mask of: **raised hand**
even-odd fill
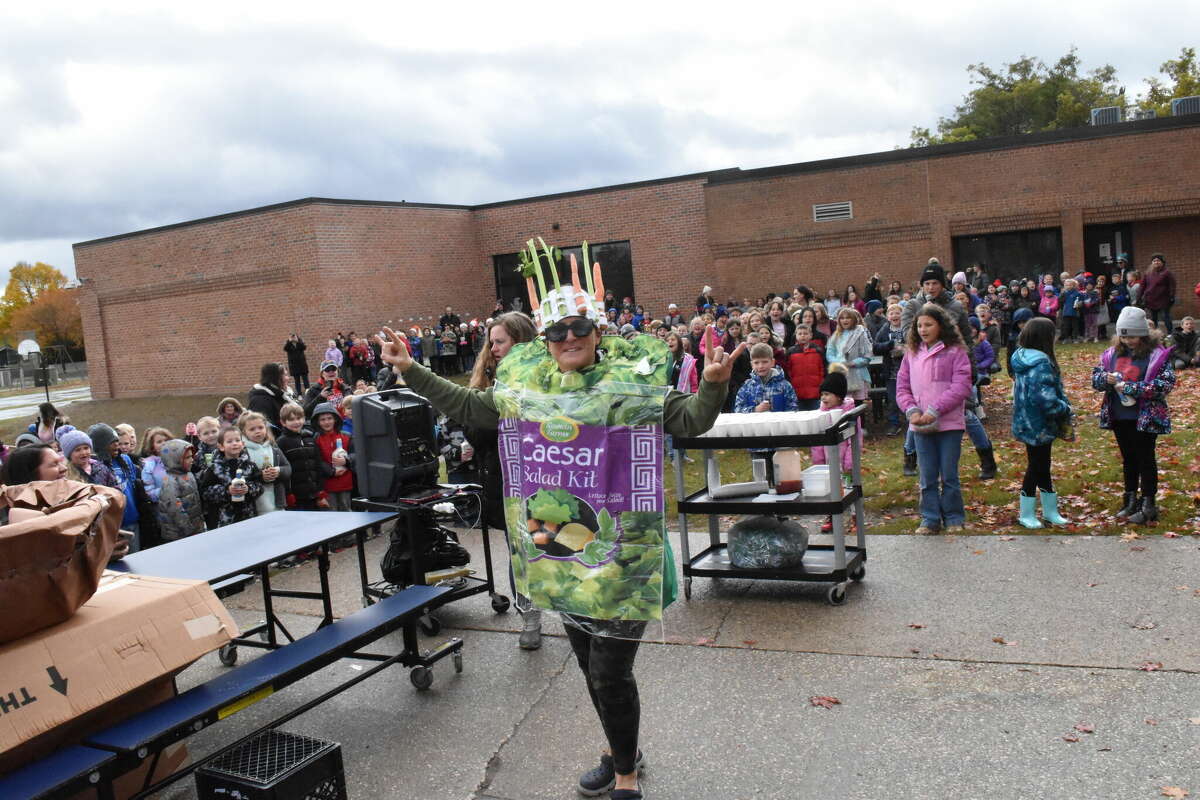
[[[381,359],[386,363],[394,367],[402,373],[406,371],[415,363],[408,349],[406,339],[385,325],[382,330],[382,335],[376,335],[375,340],[381,345]]]
[[[714,326],[708,326],[705,333],[705,350],[703,374],[703,379],[710,383],[725,383],[730,379],[731,371],[734,363],[747,346],[745,341],[741,342],[732,353],[725,353],[723,347],[717,345]]]

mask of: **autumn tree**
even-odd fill
[[[76,289],[51,288],[39,293],[34,301],[16,311],[11,322],[13,331],[33,331],[35,338],[43,349],[54,346],[63,346],[75,351],[83,348],[83,328]]]
[[[32,265],[26,262],[19,262],[10,269],[10,276],[3,295],[0,299],[0,336],[11,338],[14,331],[24,329],[14,325],[14,316],[18,311],[31,305],[44,293],[51,290],[62,290],[67,286],[68,280],[64,274],[53,266],[40,262]]]
[[[970,64],[967,69],[974,88],[966,95],[952,117],[939,119],[935,132],[928,128],[914,127],[911,132],[911,147],[975,140],[988,137],[1020,135],[1040,131],[1088,125],[1091,108],[1124,104],[1124,88],[1118,85],[1115,68],[1108,64],[1080,74],[1081,61],[1074,47],[1050,67],[1038,59],[1025,56],[997,70],[984,64]]]
[[[1148,92],[1138,100],[1138,106],[1145,110],[1155,110],[1160,117],[1171,115],[1170,104],[1172,99],[1200,95],[1200,65],[1197,61],[1195,48],[1183,47],[1179,58],[1166,61],[1160,66],[1160,74],[1166,77],[1170,83],[1165,83],[1157,77],[1152,77],[1147,80]]]

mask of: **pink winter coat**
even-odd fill
[[[842,473],[850,474],[853,466],[853,459],[851,441],[847,440],[839,443],[839,449]],[[812,461],[814,465],[827,464],[825,446],[811,448]],[[853,397],[846,397],[840,408],[845,412],[851,411],[855,408],[856,402]],[[856,435],[861,450],[863,434],[861,416],[856,421]],[[822,404],[821,410],[828,410]]]
[[[966,350],[961,345],[948,348],[939,340],[931,348],[922,342],[917,352],[906,350],[897,377],[896,401],[899,408],[906,416],[912,408],[922,412],[932,409],[936,416],[935,427],[937,432],[965,429],[964,407],[971,390],[971,364]]]
[[[699,377],[697,369],[697,359],[684,352],[681,367],[677,383],[675,389],[681,392],[690,393],[696,393],[698,389]]]
[[[1039,313],[1047,317],[1054,318],[1057,314],[1059,307],[1060,299],[1054,292],[1053,288],[1044,284],[1038,287],[1041,298],[1039,305]]]

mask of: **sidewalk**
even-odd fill
[[[1167,785],[1200,794],[1200,545],[1196,538],[1125,541],[1111,537],[960,537],[869,536],[868,574],[841,608],[825,605],[821,585],[696,579],[691,601],[679,600],[666,615],[668,643],[644,645],[636,664],[643,705],[642,744],[650,762],[642,786],[652,800],[696,798],[1156,798]],[[595,763],[602,743],[597,722],[558,622],[550,624],[540,652],[518,651],[516,614],[495,615],[484,594],[441,610],[442,634],[464,638],[465,672],[456,676],[448,663],[437,665],[432,690],[416,693],[403,669],[390,669],[286,726],[342,743],[351,798],[432,798],[519,800],[575,798],[574,778]],[[323,690],[322,675],[343,674],[356,665],[343,661],[192,739],[194,752],[203,753],[266,720],[272,708],[290,708]],[[335,555],[333,578],[339,615],[360,608],[354,551]],[[306,565],[277,576],[279,589],[315,586],[315,566]],[[257,620],[254,587],[227,600],[243,625]],[[223,669],[210,655],[182,675],[181,689],[204,680]],[[828,710],[809,703],[813,695],[835,696],[842,703]],[[367,545],[373,571],[386,544],[379,538]],[[302,601],[282,601],[285,611],[312,614]],[[316,620],[296,615],[292,630],[308,631]],[[478,532],[463,535],[480,565]],[[498,565],[506,565],[501,536],[492,548]],[[395,636],[376,648],[399,647]],[[189,787],[166,796],[192,797]]]

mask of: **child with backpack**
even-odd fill
[[[1054,352],[1055,327],[1051,321],[1039,317],[1028,322],[1021,331],[1017,348],[1012,357],[1014,377],[1011,430],[1014,438],[1026,445],[1027,465],[1019,497],[1019,524],[1030,529],[1042,528],[1036,513],[1039,490],[1043,515],[1047,523],[1055,525],[1068,524],[1058,511],[1058,496],[1054,491],[1051,473],[1051,451],[1054,440],[1061,435],[1064,424],[1069,424],[1072,410],[1062,384],[1060,371]]]
[[[1175,374],[1171,363],[1170,348],[1161,347],[1158,330],[1152,330],[1143,309],[1131,306],[1123,309],[1116,323],[1116,335],[1111,346],[1102,355],[1092,374],[1092,388],[1104,394],[1099,417],[1101,428],[1112,430],[1122,457],[1124,485],[1123,506],[1115,515],[1138,525],[1157,520],[1157,464],[1155,450],[1158,436],[1171,433],[1171,420],[1166,398],[1175,386]]]
[[[221,431],[217,439],[219,454],[202,474],[199,483],[200,492],[205,508],[215,510],[215,527],[221,527],[245,520],[256,516],[256,501],[264,491],[261,472],[247,455],[241,433],[237,427],[228,427]]]
[[[921,535],[933,534],[943,529],[946,533],[960,533],[964,530],[965,514],[959,477],[959,463],[965,422],[965,406],[972,389],[970,358],[956,323],[940,305],[927,302],[919,311],[908,334],[907,348],[897,375],[897,401],[913,429],[920,477],[920,504],[921,522],[915,533]]]

